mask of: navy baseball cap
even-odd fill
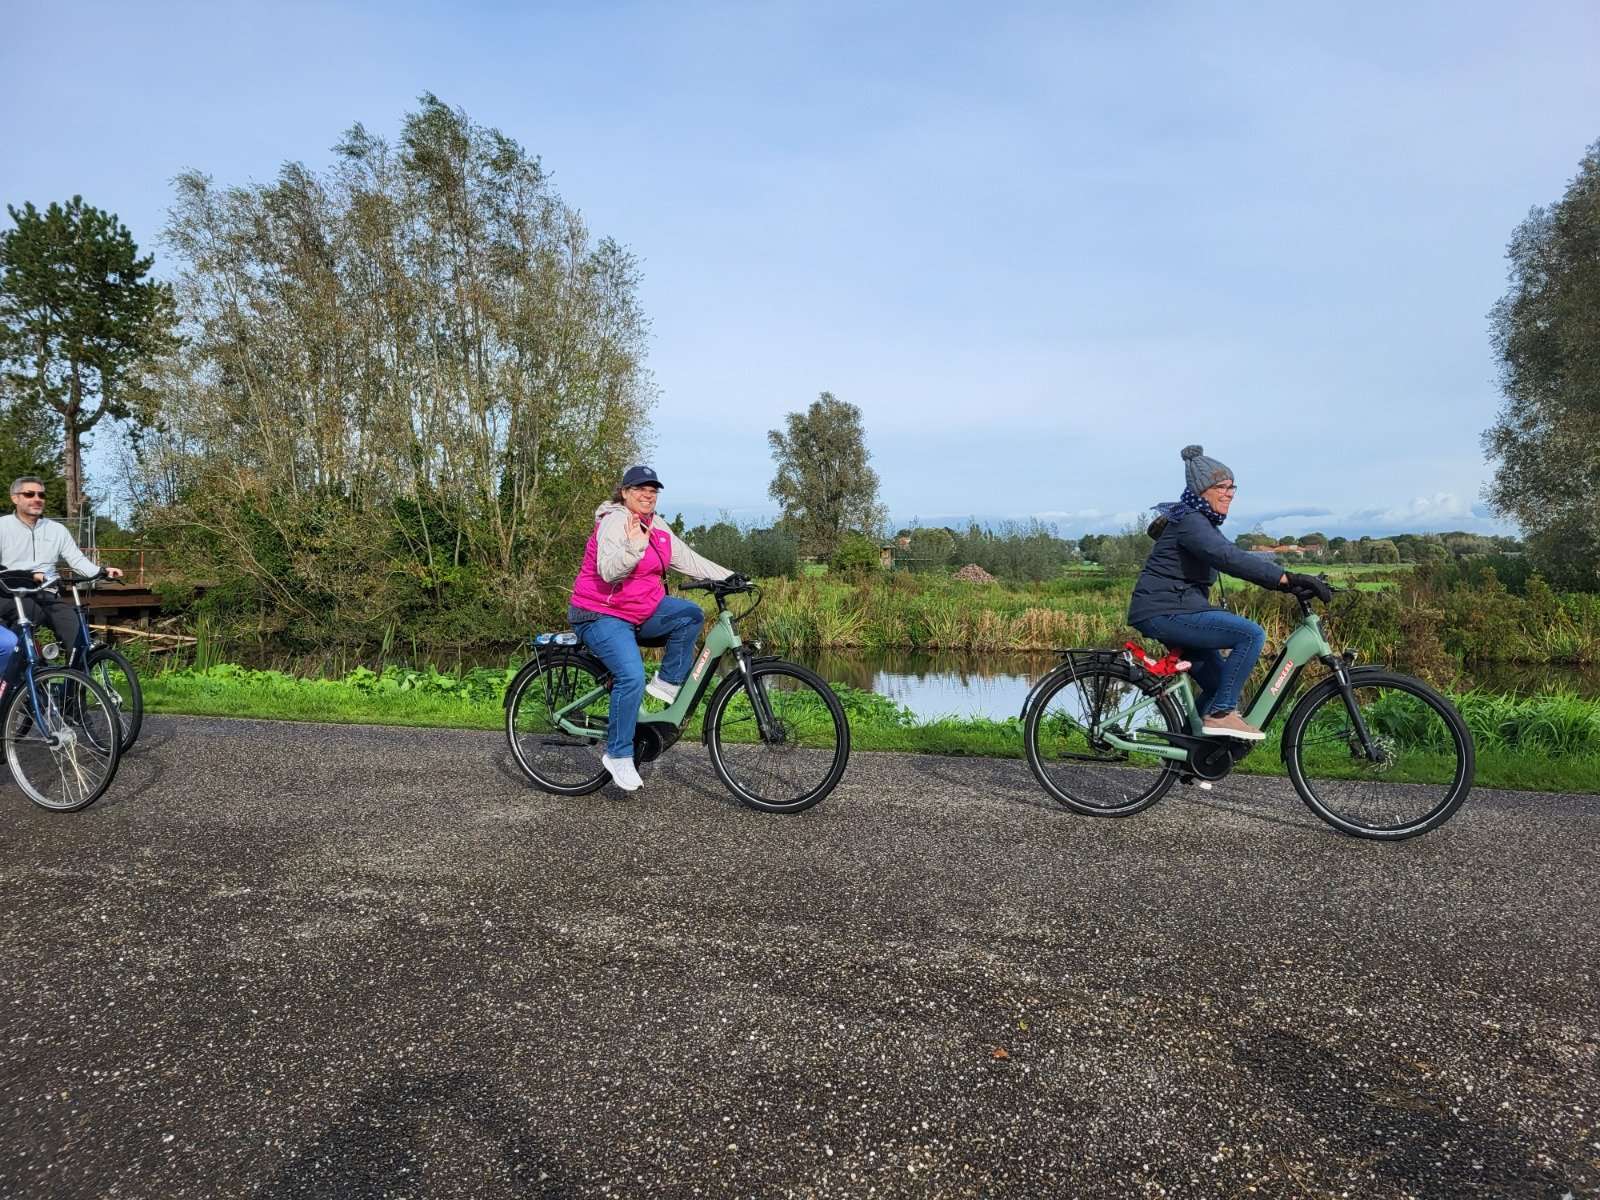
[[[645,465],[636,465],[628,468],[623,476],[621,486],[625,488],[646,485],[653,485],[659,488],[664,487],[651,466]]]

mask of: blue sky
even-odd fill
[[[1180,447],[1199,441],[1239,477],[1235,522],[1283,533],[1494,527],[1478,499],[1489,472],[1478,441],[1499,406],[1486,314],[1505,288],[1504,243],[1531,207],[1557,200],[1600,124],[1600,7],[1592,3],[971,5],[778,3],[702,4],[36,4],[12,13],[0,57],[0,200],[43,204],[75,193],[119,213],[145,248],[155,248],[176,173],[198,167],[225,184],[267,180],[289,159],[320,166],[350,123],[390,135],[423,90],[514,136],[543,158],[564,198],[642,259],[656,384],[652,461],[668,484],[664,510],[752,519],[771,512],[766,432],[825,388],[862,408],[885,499],[898,521],[1043,516],[1068,533],[1118,528],[1181,487]]]

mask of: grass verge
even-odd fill
[[[504,721],[501,698],[514,670],[479,669],[462,675],[393,667],[379,674],[361,667],[339,680],[311,679],[223,664],[200,670],[178,670],[146,675],[142,680],[147,711],[153,713],[404,726],[500,730]],[[1600,704],[1564,695],[1518,698],[1471,693],[1454,698],[1473,732],[1477,750],[1477,784],[1484,787],[1557,792],[1600,792]],[[900,751],[943,755],[1021,758],[1022,732],[1020,720],[920,720],[886,697],[835,684],[849,719],[853,746],[862,751]],[[1249,774],[1284,775],[1275,737],[1241,763],[1238,770]],[[698,736],[697,721],[685,736]]]

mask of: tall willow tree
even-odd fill
[[[1600,538],[1593,510],[1600,493],[1600,141],[1590,146],[1561,200],[1545,208],[1535,208],[1514,233],[1508,248],[1509,289],[1492,312],[1493,343],[1500,359],[1504,403],[1494,426],[1485,435],[1485,447],[1498,464],[1487,496],[1497,511],[1516,520],[1525,532],[1534,562],[1559,586],[1600,591]]]
[[[580,216],[557,196],[539,162],[514,141],[427,95],[393,146],[357,125],[342,137],[335,167],[322,174],[293,163],[268,185],[221,189],[200,173],[180,177],[166,241],[183,263],[177,291],[188,340],[168,386],[164,434],[142,448],[141,507],[212,571],[230,602],[249,602],[262,619],[319,642],[421,632],[431,642],[463,642],[508,635],[533,614],[554,612],[573,572],[595,505],[639,450],[654,392],[644,363],[647,324],[638,304],[635,259],[610,239],[592,240]]]

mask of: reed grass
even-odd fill
[[[1125,621],[1133,581],[1078,575],[1038,584],[969,584],[945,576],[900,574],[851,582],[832,575],[765,581],[763,603],[743,628],[779,651],[882,648],[1035,652],[1067,646],[1117,645],[1134,634]],[[1345,591],[1325,613],[1325,625],[1334,644],[1353,649],[1365,660],[1394,664],[1445,686],[1458,682],[1464,663],[1600,663],[1600,597],[1557,595],[1531,585],[1522,597],[1493,585],[1441,589],[1413,572],[1401,572],[1381,591]],[[1280,644],[1300,618],[1297,604],[1286,595],[1235,582],[1223,593],[1227,606],[1264,626],[1271,644]]]

